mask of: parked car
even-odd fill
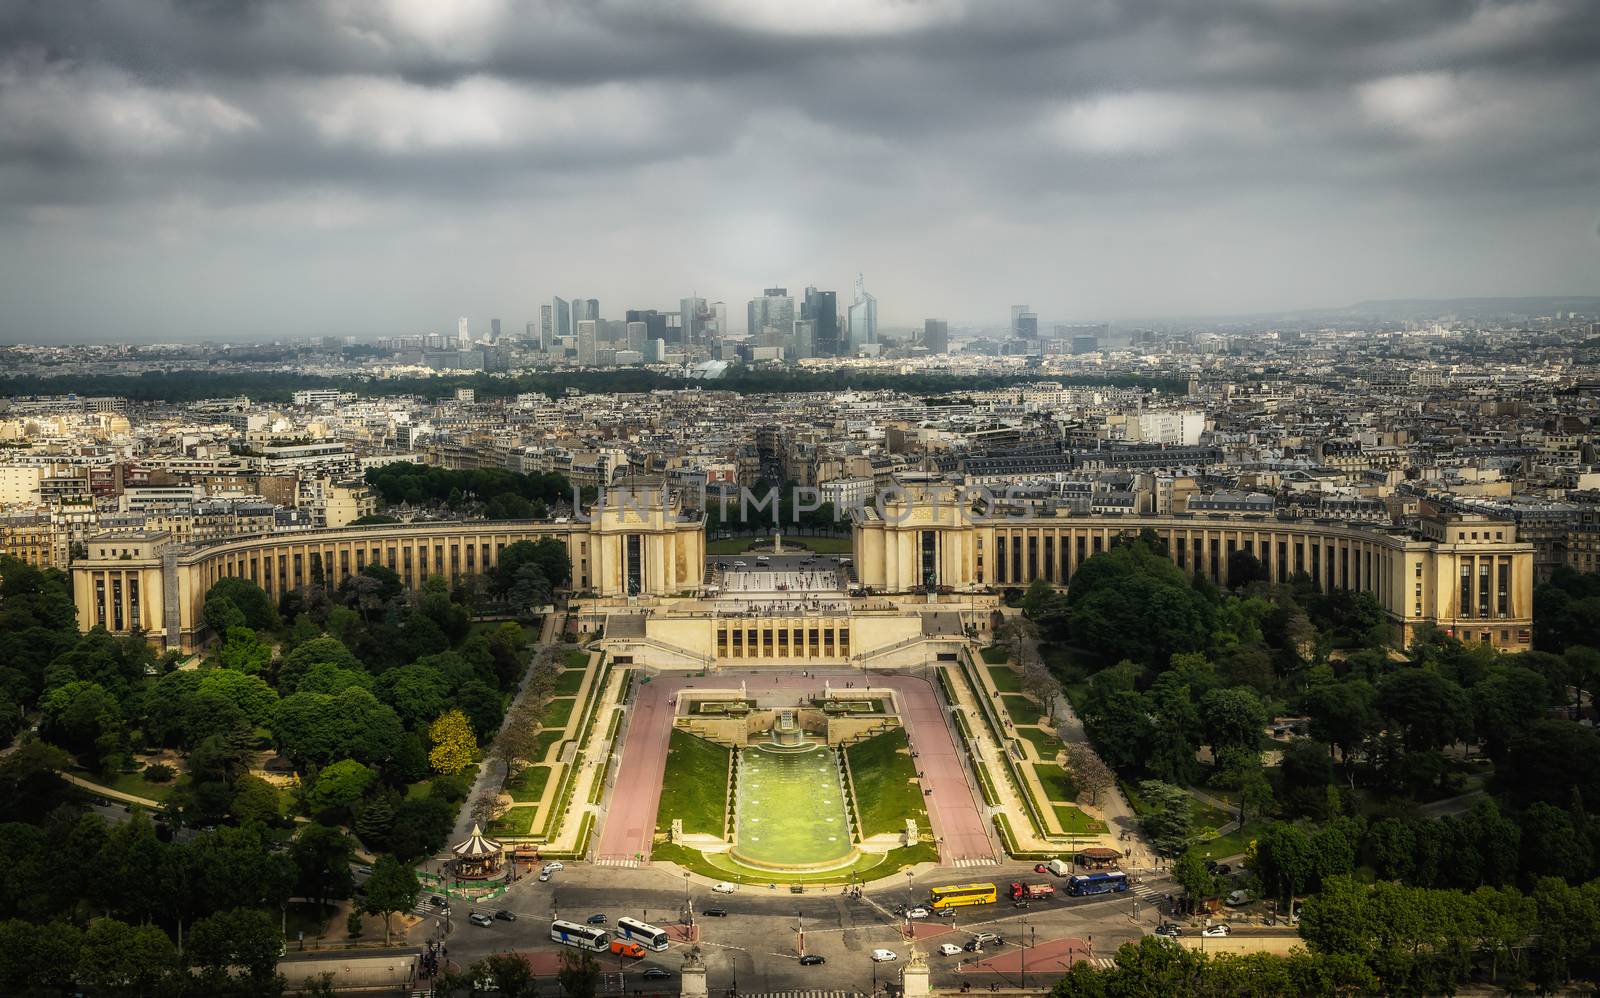
[[[939,954],[947,956],[957,955],[962,952],[962,948],[958,945],[950,943],[944,943],[939,948]]]
[[[799,958],[799,964],[805,966],[811,966],[822,965],[826,963],[825,957],[817,954],[809,954]]]
[[[564,864],[559,861],[549,861],[544,865],[543,869],[552,873],[559,872],[564,870]]]
[[[589,915],[585,922],[590,925],[603,925],[607,923],[608,919],[606,915],[601,913],[597,913]]]
[[[704,909],[702,914],[709,917],[727,917],[728,911],[725,907],[717,906],[712,906]]]
[[[649,967],[642,972],[641,977],[647,980],[666,980],[672,977],[671,972],[659,967]]]
[[[505,909],[495,910],[493,917],[498,920],[509,921],[516,921],[517,917],[515,913]]]
[[[912,919],[923,919],[930,916],[930,910],[922,906],[917,906],[909,909],[906,913],[906,917]]]
[[[1176,938],[1181,935],[1181,927],[1174,923],[1162,923],[1154,930],[1157,935],[1165,936],[1171,938]]]
[[[493,920],[489,915],[479,912],[473,912],[468,916],[470,922],[481,927],[488,927],[493,924]]]
[[[894,951],[887,949],[880,948],[874,949],[871,953],[871,958],[873,962],[892,962],[897,960],[898,956]]]
[[[1231,929],[1229,925],[1225,924],[1216,924],[1203,929],[1202,936],[1215,938],[1216,937],[1226,937],[1230,935]]]
[[[1250,903],[1251,899],[1249,892],[1241,889],[1233,891],[1228,894],[1225,903],[1229,906],[1241,906]]]
[[[721,894],[730,894],[735,892],[736,888],[734,884],[727,882],[717,882],[712,887],[713,892]]]
[[[932,911],[935,918],[954,918],[957,913],[955,908],[937,908]]]
[[[974,934],[973,941],[983,945],[999,945],[1003,943],[1002,939],[997,933],[986,931],[981,931]]]
[[[551,874],[549,870],[542,870],[537,878],[539,882],[548,882],[551,878]]]

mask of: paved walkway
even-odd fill
[[[154,812],[162,811],[164,806],[161,802],[128,793],[100,784],[95,783],[64,771],[58,771],[58,775],[68,783],[109,799],[124,803],[142,806]]]
[[[1095,810],[1108,827],[1110,840],[1106,844],[1124,851],[1127,867],[1153,868],[1155,864],[1154,852],[1142,836],[1137,818],[1118,786],[1114,784],[1100,793]],[[1057,733],[1065,745],[1081,745],[1094,751],[1081,722],[1065,695],[1059,695],[1057,705]]]
[[[502,759],[490,757],[484,760],[479,768],[476,780],[462,804],[451,835],[446,844],[445,849],[466,839],[473,825],[472,806],[481,794],[499,788],[504,781],[506,768]],[[559,608],[545,615],[529,666],[525,670],[518,686],[516,695],[505,714],[509,718],[526,693],[527,687],[541,656],[551,654],[556,642],[558,626],[564,615]],[[437,858],[448,858],[447,852],[441,852]]]
[[[659,676],[640,688],[621,756],[625,777],[614,789],[595,853],[598,862],[632,862],[637,855],[650,856],[673,712],[670,702],[681,689],[728,688],[742,681],[752,696],[779,691],[822,695],[824,681],[849,677],[866,691],[874,687],[893,689],[900,699],[924,787],[932,792],[924,799],[945,865],[979,865],[997,861],[983,811],[968,784],[957,745],[944,718],[936,693],[927,681],[909,676],[875,677],[853,670],[803,675],[724,672],[707,676]]]

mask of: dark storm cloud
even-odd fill
[[[886,314],[903,321],[923,310],[978,317],[1018,294],[1067,314],[1103,314],[1136,299],[1153,299],[1141,313],[1201,304],[1194,289],[1226,288],[1246,305],[1268,303],[1278,285],[1337,300],[1387,293],[1546,291],[1594,270],[1592,234],[1600,127],[1600,5],[1587,0],[1010,0],[277,0],[0,0],[0,220],[21,305],[2,318],[31,324],[66,310],[50,279],[79,252],[117,254],[129,239],[159,238],[169,261],[237,252],[250,266],[276,268],[312,230],[331,252],[451,243],[448,259],[417,262],[449,277],[513,266],[668,300],[686,283],[741,301],[752,270],[827,266],[839,285],[858,267],[904,271]],[[1312,282],[1268,250],[1285,205],[1330,245],[1375,241],[1373,259],[1323,259]],[[1547,248],[1479,273],[1451,267],[1444,238],[1461,238],[1464,221],[1478,220],[1467,238],[1532,240]],[[1088,292],[984,286],[996,239],[1021,285],[1071,265],[1096,271]],[[1131,237],[1155,250],[1134,265],[1061,249]],[[664,231],[692,239],[691,250],[660,266],[646,255]],[[469,308],[444,289],[408,307],[448,313]],[[323,311],[347,318],[361,307],[331,291]],[[1201,283],[1186,270],[1197,257],[1228,272]],[[135,281],[141,259],[107,258]],[[1397,286],[1372,287],[1368,265]],[[1205,216],[1205,238],[1183,234]]]

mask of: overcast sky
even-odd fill
[[[1011,302],[1028,302],[1048,321],[1343,305],[1363,298],[1596,293],[1600,271],[1600,1],[1584,0],[307,0],[0,0],[0,341],[404,334],[453,328],[456,315],[520,326],[552,295],[598,297],[608,318],[630,306],[672,308],[690,292],[727,301],[738,325],[747,299],[769,284],[848,289],[861,270],[887,327],[935,317],[1004,324]]]

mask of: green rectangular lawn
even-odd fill
[[[988,671],[994,688],[1003,694],[1020,692],[1020,675],[1007,665],[990,665]]]
[[[490,836],[501,835],[526,836],[531,833],[532,824],[537,808],[530,806],[514,806],[509,809],[499,818],[493,820],[486,831]]]
[[[682,819],[685,833],[722,835],[726,810],[729,758],[730,750],[675,728],[671,733],[657,818],[657,831],[663,833],[670,831],[672,819]]]
[[[1103,822],[1093,819],[1073,805],[1062,804],[1054,806],[1056,817],[1066,835],[1087,835],[1104,833],[1107,829]]]
[[[1060,766],[1047,763],[1034,764],[1035,771],[1044,789],[1048,800],[1055,802],[1074,802],[1080,790],[1069,772]]]
[[[1016,728],[1017,736],[1026,740],[1033,744],[1042,759],[1046,760],[1053,759],[1056,753],[1061,749],[1062,743],[1053,733],[1041,728]]]
[[[570,718],[576,702],[574,697],[559,697],[552,700],[545,709],[542,724],[547,728],[562,728]]]
[[[555,695],[576,695],[586,675],[586,669],[579,668],[565,670],[558,674],[554,691]]]
[[[540,765],[525,768],[512,780],[507,782],[504,789],[518,803],[537,804],[543,795],[552,771],[549,767]]]
[[[1003,664],[1007,662],[1009,657],[1008,649],[1003,646],[990,646],[981,649],[981,656],[984,662],[990,664]]]
[[[544,730],[535,735],[535,742],[536,748],[535,752],[536,758],[530,761],[539,762],[548,761],[550,747],[563,738],[563,732],[560,728],[553,730]]]
[[[1018,725],[1034,725],[1039,723],[1044,716],[1044,711],[1039,705],[1026,697],[1019,694],[1004,694],[1001,698],[1002,704],[1014,723]]]
[[[910,758],[908,737],[904,729],[897,728],[848,747],[846,751],[855,793],[857,811],[863,836],[903,831],[906,818],[915,818],[923,832],[930,828],[920,783],[916,778],[915,762]]]

